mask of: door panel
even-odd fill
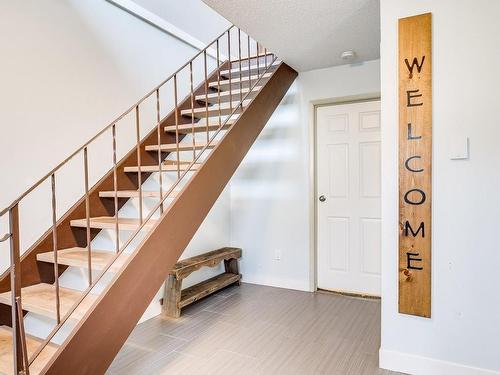
[[[316,112],[317,180],[317,250],[318,288],[339,291],[375,295],[380,295],[381,222],[380,211],[381,178],[380,159],[381,148],[380,137],[380,101],[318,107]]]

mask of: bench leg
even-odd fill
[[[164,299],[164,312],[166,316],[174,318],[180,318],[181,309],[179,308],[179,304],[181,297],[182,284],[182,280],[178,280],[174,275],[169,275],[167,281],[165,288]]]
[[[231,273],[239,275],[239,268],[238,259],[234,258],[233,259],[225,260],[224,261],[225,272],[227,273]],[[239,279],[237,283],[234,284],[241,285],[241,283]]]

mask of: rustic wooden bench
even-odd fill
[[[232,284],[240,284],[241,275],[239,273],[238,259],[241,258],[242,250],[238,248],[225,247],[220,249],[209,252],[179,261],[169,275],[165,287],[163,309],[166,316],[176,318],[180,317],[181,309],[223,288]],[[214,267],[222,262],[224,261],[225,272],[221,274],[185,289],[182,291],[182,280],[194,272],[203,267]]]

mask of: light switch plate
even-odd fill
[[[449,141],[449,156],[451,160],[464,160],[469,158],[469,137],[462,135],[455,135],[450,136]]]

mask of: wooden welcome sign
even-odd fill
[[[431,49],[432,45],[431,22],[431,13],[399,19],[399,195],[399,212],[400,224],[399,247],[399,313],[431,317],[431,181],[432,149],[432,82]]]

